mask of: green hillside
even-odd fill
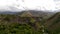
[[[60,12],[57,13],[48,19],[47,19],[45,24],[44,24],[46,29],[51,32],[49,33],[52,34],[59,34],[60,32]]]
[[[58,33],[60,32],[60,30],[59,30],[59,21],[60,21],[59,19],[59,15],[60,13],[57,13],[54,16],[53,13],[50,14],[50,13],[47,12],[42,12],[42,11],[41,12],[40,11],[23,11],[23,12],[20,12],[15,14],[0,14],[0,34],[52,34],[53,31],[53,34],[55,34],[55,32]],[[55,29],[54,27],[56,27]],[[58,24],[58,27],[57,27]],[[58,28],[58,30],[57,29]],[[51,16],[52,16],[52,17]],[[51,17],[51,18],[50,18]],[[58,22],[58,23],[57,22]]]
[[[41,24],[40,17],[21,17],[17,15],[12,15],[8,14],[4,15],[6,14],[0,14],[0,34],[43,34],[42,30],[43,30],[41,26],[43,26]]]

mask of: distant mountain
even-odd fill
[[[47,19],[45,24],[44,25],[47,29],[49,31],[57,34],[60,33],[60,12],[59,12],[55,14],[48,19]]]
[[[18,12],[6,11],[0,11],[0,14],[14,14],[18,13]]]
[[[21,17],[42,17],[43,19],[47,19],[54,14],[56,13],[52,12],[46,11],[48,12],[43,11],[33,10],[25,10],[23,11],[19,11],[21,12],[17,11],[13,12],[15,11],[0,11],[0,14],[8,14],[19,15]]]
[[[21,12],[17,11],[13,12],[15,11],[0,11],[0,14],[10,14],[19,15],[21,17],[37,17],[48,18],[54,14],[56,13],[52,12],[48,12],[42,11],[33,10],[30,10],[26,11],[19,11]]]
[[[30,10],[26,11],[23,11],[16,14],[19,15],[21,17],[37,17],[48,18],[54,14],[56,13],[51,12],[47,12],[34,10]]]

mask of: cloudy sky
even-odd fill
[[[60,8],[60,0],[0,0],[0,10],[59,10]]]

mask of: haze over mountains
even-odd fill
[[[52,12],[46,11],[47,12],[43,11],[33,10],[26,10],[22,11],[0,11],[0,14],[16,14],[16,15],[20,14],[18,15],[23,14],[28,14],[26,13],[34,15],[35,17],[41,15],[49,15],[50,14],[51,15],[55,13],[56,12]]]

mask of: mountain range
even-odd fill
[[[44,11],[27,10],[27,11],[21,11],[21,12],[8,12],[8,11],[5,11],[5,12],[0,12],[0,27],[4,25],[5,27],[3,29],[5,28],[10,31],[8,27],[12,28],[12,26],[14,26],[13,28],[18,28],[17,26],[22,26],[23,23],[25,27],[27,25],[28,27],[32,27],[34,29],[33,32],[37,32],[39,34],[42,32],[42,34],[44,33],[47,34],[48,33],[48,34],[59,34],[60,33],[60,12],[55,13],[55,12],[44,12]],[[13,25],[12,26],[10,25],[11,24],[13,23]],[[3,30],[3,32],[5,32],[5,30]],[[16,23],[18,23],[18,25]],[[14,26],[14,24],[16,25]],[[9,23],[9,26],[8,26]],[[21,27],[18,27],[21,28]],[[30,30],[30,29],[27,29]],[[25,31],[25,30],[22,30]],[[16,33],[14,32],[14,33]],[[7,25],[7,26],[6,25]],[[8,27],[7,27],[8,26]],[[11,27],[10,27],[11,26]],[[1,29],[1,28],[0,29]],[[14,29],[13,29],[14,30]],[[19,29],[20,30],[20,29]],[[2,31],[1,31],[2,32]],[[31,31],[32,32],[32,31]],[[7,33],[8,33],[8,32]],[[40,33],[39,32],[40,32]]]

